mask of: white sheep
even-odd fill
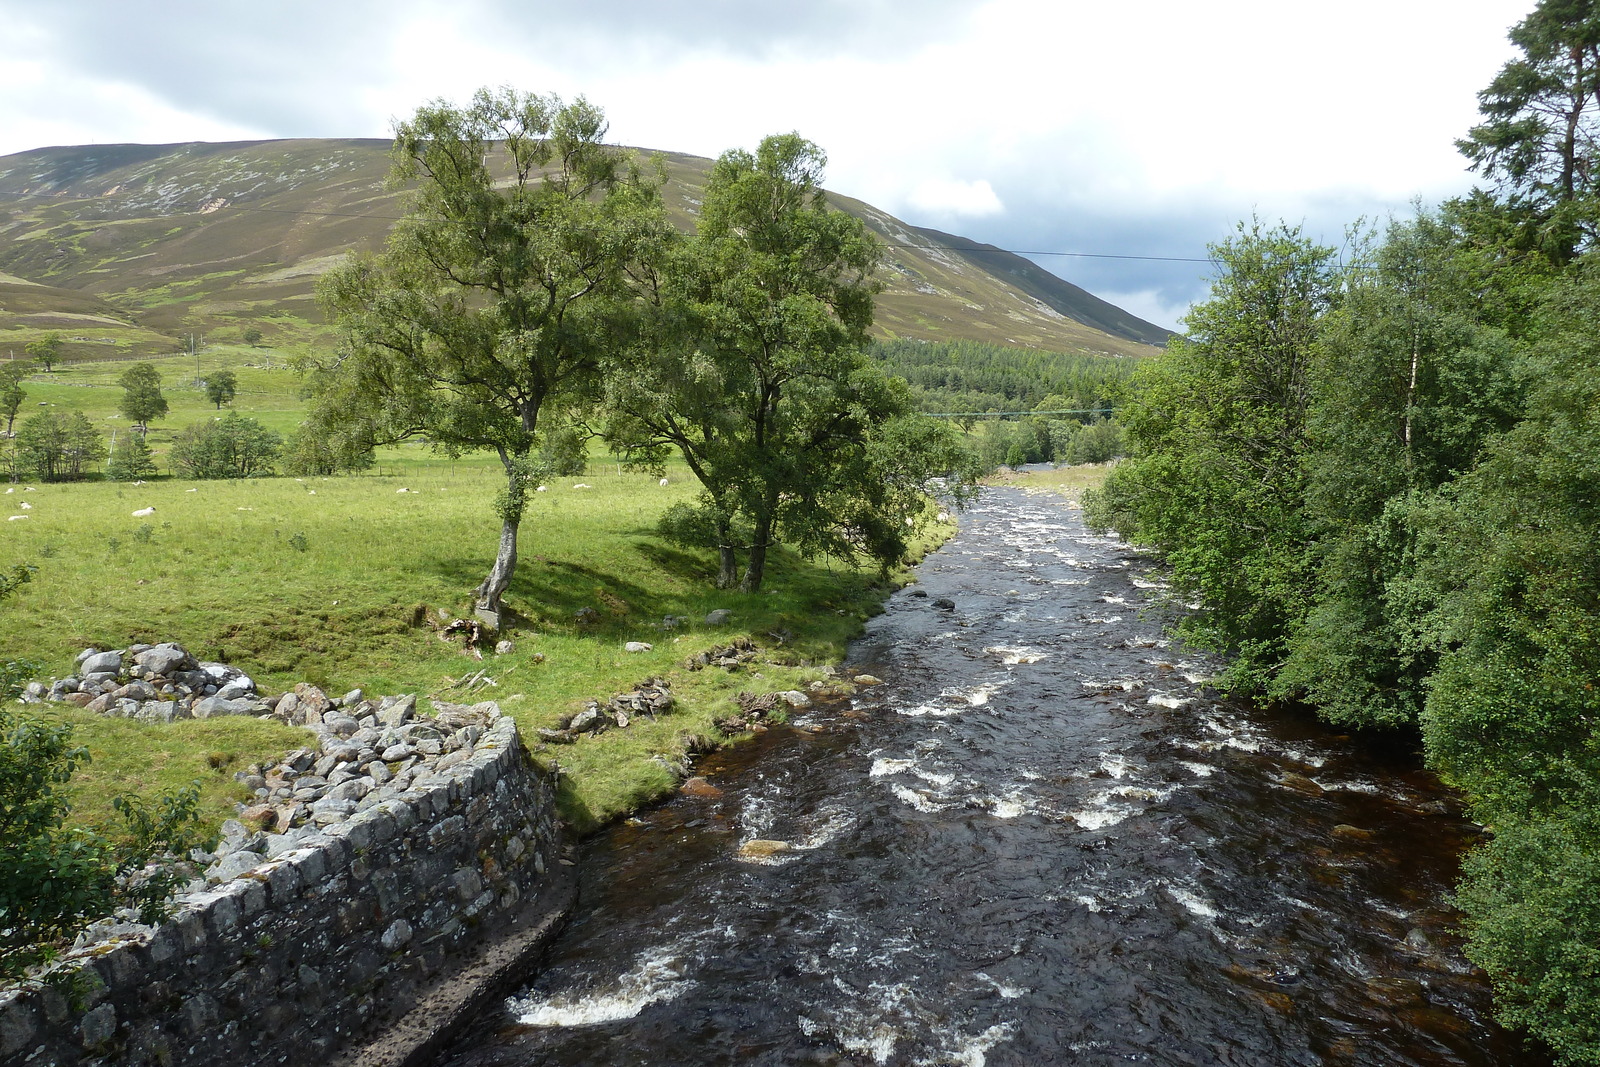
[[[24,510],[31,510],[33,506],[29,503],[25,501],[20,503],[20,507]]]
[[[669,485],[669,478],[664,477],[659,480],[659,484],[661,487],[665,487]]]
[[[151,506],[131,512],[133,517],[146,517],[154,514],[155,508]]]
[[[8,516],[8,521],[13,521],[30,518],[30,516],[22,514],[15,514],[17,515]]]
[[[593,488],[592,486],[586,483],[575,483],[572,488],[576,490],[589,489]]]
[[[539,485],[535,491],[542,493],[548,491],[548,487],[544,485]]]
[[[413,492],[408,488],[403,487],[396,490],[397,493],[408,493]]]

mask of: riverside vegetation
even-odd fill
[[[1471,936],[1469,955],[1492,976],[1502,1021],[1542,1037],[1564,1064],[1600,1064],[1600,462],[1600,251],[1600,164],[1595,148],[1600,110],[1591,82],[1600,64],[1600,13],[1591,4],[1544,0],[1510,35],[1521,53],[1479,97],[1484,118],[1458,145],[1492,187],[1392,223],[1342,257],[1291,227],[1250,223],[1212,250],[1221,267],[1210,298],[1188,315],[1188,336],[1142,369],[1122,416],[1135,453],[1089,501],[1097,521],[1165,554],[1176,593],[1201,605],[1181,625],[1190,641],[1231,654],[1226,680],[1235,692],[1275,701],[1305,701],[1335,725],[1419,733],[1429,764],[1462,790],[1491,837],[1468,857],[1456,900]]]

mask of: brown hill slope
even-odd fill
[[[231,341],[252,325],[281,347],[316,343],[322,331],[312,295],[316,277],[349,251],[378,249],[401,208],[399,195],[385,190],[389,141],[372,139],[310,140],[46,148],[0,158],[0,354],[52,329],[61,331],[68,360],[173,351],[188,331]],[[1016,256],[955,236],[913,227],[858,201],[835,196],[837,205],[864,218],[884,239],[887,251],[877,321],[880,335],[934,340],[968,339],[1056,351],[1139,356],[1165,341],[1167,334]],[[698,157],[661,153],[668,177],[665,200],[676,223],[691,226],[712,161]]]

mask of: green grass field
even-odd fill
[[[374,473],[333,478],[121,483],[18,484],[0,498],[4,524],[0,563],[32,562],[36,578],[0,607],[0,648],[5,658],[36,660],[47,677],[67,675],[80,649],[176,640],[200,657],[235,664],[272,692],[307,680],[337,695],[356,687],[375,695],[412,692],[455,702],[496,699],[532,739],[535,730],[653,675],[670,678],[681,709],[671,716],[540,753],[563,767],[563,809],[577,828],[589,829],[674,787],[654,755],[679,756],[690,738],[714,735],[711,718],[731,711],[735,692],[802,688],[835,659],[887,590],[877,572],[779,554],[760,594],[721,593],[712,587],[713,559],[665,544],[653,530],[666,506],[693,496],[695,485],[670,470],[668,486],[596,459],[585,476],[554,481],[533,499],[522,526],[518,574],[507,596],[515,652],[479,661],[440,637],[426,619],[467,613],[473,588],[491,564],[499,531],[491,501],[503,481],[492,459],[449,461],[417,446],[384,451]],[[168,789],[202,779],[213,823],[231,814],[233,771],[300,742],[296,733],[227,722],[150,726],[71,713],[95,760],[75,781],[84,822],[99,823],[114,791]],[[27,382],[30,398],[81,409],[103,425],[115,411],[121,364],[81,365]],[[236,409],[284,431],[294,428],[303,409],[292,373],[233,365],[241,377]],[[686,657],[745,634],[771,653],[755,673],[687,672]],[[175,429],[214,409],[174,388],[176,367],[162,364]],[[731,625],[713,628],[697,622],[715,607],[732,611]],[[697,620],[676,631],[660,627],[668,614]],[[481,670],[491,680],[464,689],[458,683]],[[651,642],[652,652],[626,654],[627,641]]]

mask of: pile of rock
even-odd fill
[[[238,669],[221,663],[200,661],[175,642],[154,645],[136,644],[121,650],[84,649],[76,658],[78,673],[50,684],[30,683],[23,700],[69,702],[101,714],[159,722],[240,714],[265,715],[272,709],[260,696],[252,679]]]
[[[358,693],[336,700],[305,682],[278,699],[274,717],[315,731],[318,744],[294,750],[273,767],[250,766],[235,777],[253,792],[255,801],[243,808],[238,819],[224,825],[223,837],[213,856],[195,858],[209,863],[205,877],[210,883],[224,882],[272,857],[302,846],[305,841],[360,811],[399,796],[412,787],[467,761],[501,713],[493,701],[470,706],[435,703],[433,718],[418,716],[413,694],[366,701]]]
[[[718,666],[730,671],[736,671],[744,664],[758,657],[760,651],[748,637],[741,637],[726,645],[701,652],[689,657],[685,664],[688,670],[699,670],[709,666]]]
[[[627,728],[633,719],[641,715],[655,716],[668,713],[674,708],[674,700],[667,681],[656,676],[639,683],[632,691],[615,695],[604,705],[592,700],[581,712],[560,721],[557,729],[540,729],[538,733],[541,740],[549,743],[562,744],[571,743],[581,734],[597,734],[611,728]]]
[[[738,715],[721,716],[713,720],[713,724],[729,735],[763,727],[762,723],[773,710],[781,708],[801,708],[811,704],[810,697],[797,690],[761,693],[739,692],[734,699],[740,710]]]

